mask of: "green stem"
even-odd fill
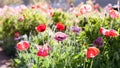
[[[90,68],[92,68],[93,64],[93,58],[91,62]]]
[[[56,26],[54,26],[53,31],[54,33],[56,29]]]
[[[85,68],[86,56],[84,62],[84,67],[82,68]]]
[[[113,23],[115,20],[114,18],[111,22],[110,27],[110,29],[112,29]]]
[[[27,63],[29,63],[29,62],[30,58],[29,60],[29,55],[27,50],[25,50],[26,54]]]
[[[76,35],[74,33],[74,47],[76,42],[75,40],[75,37]]]
[[[113,20],[110,25],[110,29],[112,29]]]

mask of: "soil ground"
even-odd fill
[[[12,59],[4,54],[2,47],[0,45],[0,68],[11,68],[11,63]]]

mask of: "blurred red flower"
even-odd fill
[[[61,31],[65,29],[65,25],[60,22],[59,21],[56,25],[56,28]]]
[[[40,5],[36,5],[36,8],[41,8],[41,6]]]
[[[106,36],[113,36],[111,37],[119,36],[118,32],[112,29],[110,30],[108,31],[110,32],[106,32]]]
[[[36,27],[35,28],[36,31],[41,32],[45,31],[46,29],[46,25],[45,24],[41,24]]]
[[[96,4],[93,6],[94,10],[98,10],[99,6],[98,2],[97,4]]]
[[[19,51],[26,50],[30,47],[30,45],[28,41],[22,41],[18,43],[17,43],[16,47]]]
[[[37,7],[34,5],[30,7],[33,9],[35,9]]]
[[[15,35],[15,37],[19,37],[20,33],[18,32],[16,32]]]
[[[44,44],[46,45],[40,46],[38,47],[39,51],[38,49],[37,56],[45,57],[49,55],[49,52],[50,48],[48,48],[48,44]]]
[[[97,56],[100,52],[100,50],[98,48],[94,47],[89,47],[87,50],[86,56],[89,60],[89,58],[93,58]]]

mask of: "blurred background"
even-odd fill
[[[87,3],[85,2],[89,0],[0,0],[0,7],[3,7],[4,5],[15,6],[23,4],[28,6],[29,5],[33,5],[31,4],[37,3],[41,1],[45,1],[49,3],[52,7],[57,8],[62,7],[60,6],[65,7],[69,7],[70,3],[72,3],[76,6],[80,3],[82,3],[80,2]],[[101,6],[103,7],[107,5],[109,3],[111,3],[113,5],[117,4],[117,0],[90,0],[93,1],[95,3],[97,3]]]

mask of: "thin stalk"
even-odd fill
[[[76,35],[74,33],[74,47],[76,42],[75,40],[77,39],[75,39]]]
[[[85,68],[86,57],[85,56],[84,63],[84,67],[82,68]]]
[[[56,26],[54,26],[53,31],[54,33],[56,29]]]
[[[90,68],[92,68],[93,64],[93,58],[91,62]]]
[[[113,19],[110,25],[110,29],[112,29],[113,24],[114,20]]]
[[[27,50],[25,50],[27,60],[28,64],[30,60],[29,58],[30,58]]]

